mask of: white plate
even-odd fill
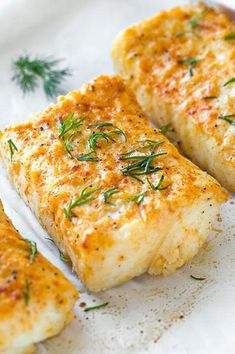
[[[210,354],[235,353],[235,338],[234,334],[235,322],[235,237],[234,216],[235,208],[231,199],[222,209],[222,222],[219,216],[208,242],[200,253],[191,263],[179,270],[172,276],[165,278],[143,276],[127,283],[119,288],[94,295],[84,292],[76,307],[77,317],[61,335],[38,346],[37,354],[76,354],[136,353],[180,354],[191,353]],[[185,1],[131,0],[13,0],[6,0],[0,3],[0,74],[1,79],[0,94],[0,128],[10,123],[22,121],[30,114],[43,109],[48,103],[40,90],[24,98],[19,90],[11,81],[11,61],[20,54],[26,53],[65,58],[65,63],[74,68],[74,75],[66,82],[65,90],[78,89],[82,83],[100,74],[112,74],[112,66],[110,56],[111,43],[117,33],[124,27],[153,14],[160,9],[181,4]],[[59,261],[55,250],[43,238],[47,236],[34,217],[10,186],[3,169],[0,174],[0,192],[9,215],[14,218],[14,222],[24,236],[35,238],[41,251],[65,272],[68,277],[82,290],[81,284],[65,265]],[[108,301],[110,305],[104,309],[85,314],[79,303],[85,301],[89,306]],[[205,281],[196,281],[190,278],[190,274],[207,277]]]

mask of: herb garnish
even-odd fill
[[[101,132],[96,132],[89,137],[88,142],[89,146],[92,151],[96,151],[96,148],[97,140],[100,139],[106,140],[108,142],[110,141],[115,142],[115,140],[111,137],[111,133]]]
[[[232,77],[232,78],[225,82],[223,86],[225,87],[226,86],[231,83],[235,82],[235,77]]]
[[[98,309],[106,307],[109,303],[108,302],[95,306],[91,307],[87,307],[84,311],[84,312],[88,312]]]
[[[157,190],[162,191],[167,189],[170,185],[171,184],[166,185],[165,187],[161,187],[161,186],[163,182],[165,177],[163,176],[165,175],[162,175],[159,180],[157,184],[154,187],[154,185],[147,177],[147,181],[151,189],[155,191]]]
[[[210,100],[211,99],[215,99],[219,97],[217,96],[207,96],[203,97],[203,99]]]
[[[13,66],[14,74],[12,80],[16,82],[22,90],[24,94],[35,91],[38,86],[40,80],[42,80],[44,92],[48,98],[52,98],[62,93],[61,87],[60,86],[65,78],[71,75],[71,71],[67,68],[61,69],[56,69],[57,65],[62,61],[57,59],[49,58],[44,59],[40,58],[32,59],[27,55],[24,56],[20,56],[17,60],[13,62]]]
[[[150,147],[152,148],[151,151],[154,151],[155,150],[157,146],[161,145],[165,142],[161,141],[158,142],[147,139],[145,140],[137,141],[140,142],[147,142],[147,144],[143,146],[137,148],[125,153],[122,153],[121,156],[122,157],[128,156],[134,153],[134,152],[138,152]]]
[[[141,205],[139,204],[143,203],[145,196],[146,198],[147,191],[145,191],[137,195],[131,196],[133,197],[128,198],[128,201],[132,201],[136,203],[137,205]]]
[[[207,279],[204,277],[198,277],[191,275],[190,276],[191,278],[195,280],[201,281]]]
[[[79,161],[88,161],[97,162],[99,161],[96,155],[95,151],[92,150],[89,152],[79,156],[77,159]]]
[[[109,199],[115,194],[119,193],[119,191],[117,187],[113,187],[109,189],[104,192],[104,199],[105,203],[110,204],[114,204],[109,201]]]
[[[11,161],[12,161],[15,151],[18,151],[18,149],[14,143],[10,138],[7,142],[10,150],[10,155]]]
[[[25,306],[28,306],[29,305],[30,295],[30,283],[27,277],[25,280],[24,296]]]
[[[166,134],[170,128],[171,126],[171,124],[169,123],[164,125],[163,125],[159,127],[159,130],[161,134],[166,135]]]
[[[88,127],[95,127],[99,129],[99,128],[108,127],[113,127],[113,124],[110,122],[99,122],[101,123],[97,123],[89,124]]]
[[[218,118],[223,120],[231,124],[231,125],[235,125],[235,119],[229,119],[235,117],[235,114],[229,114],[231,115],[219,116]]]
[[[27,242],[30,247],[30,260],[31,264],[33,262],[38,251],[37,250],[37,246],[36,242],[28,239],[24,238],[24,241]]]
[[[193,70],[195,67],[197,63],[201,61],[201,59],[199,59],[192,57],[188,57],[190,58],[187,58],[179,60],[178,61],[179,64],[185,64],[189,65],[189,74],[191,78],[194,75]]]
[[[96,196],[91,196],[93,195],[99,190],[101,189],[98,187],[92,189],[90,186],[86,186],[81,192],[78,198],[73,201],[74,200],[71,200],[67,209],[65,208],[64,207],[64,212],[66,217],[70,222],[73,215],[74,216],[73,212],[72,211],[73,208],[83,205],[97,198]],[[90,190],[87,189],[91,188],[90,189]]]
[[[74,117],[74,112],[72,112],[64,122],[59,126],[60,133],[58,137],[64,141],[66,150],[69,154],[72,158],[73,157],[72,154],[71,149],[72,151],[72,141],[75,136],[82,133],[78,129],[81,125],[85,118],[81,118],[79,119],[76,117]]]
[[[48,237],[44,238],[49,241],[54,244],[54,245],[57,249],[59,254],[59,257],[63,262],[68,263],[68,259],[64,256],[63,252],[58,248],[53,239],[52,239]]]
[[[222,38],[226,40],[235,39],[235,33],[231,33],[226,35]]]

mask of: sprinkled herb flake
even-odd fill
[[[193,70],[195,67],[197,63],[201,61],[201,59],[199,59],[192,57],[187,58],[178,60],[178,63],[181,64],[187,64],[189,67],[189,76],[192,77],[193,77],[194,73]]]
[[[30,283],[27,277],[25,280],[24,296],[25,307],[26,306],[28,306],[30,301]]]
[[[85,161],[98,162],[99,160],[97,156],[96,155],[95,151],[91,150],[91,151],[82,155],[81,155],[78,157],[77,158],[78,161]]]
[[[235,114],[231,114],[229,115],[219,116],[218,118],[227,122],[231,124],[231,125],[235,125],[235,119],[230,119],[235,117]]]
[[[81,192],[78,198],[73,201],[74,200],[71,200],[67,208],[68,209],[64,208],[64,212],[67,219],[70,221],[74,215],[72,211],[73,208],[83,205],[97,198],[97,197],[93,195],[100,189],[99,187],[93,188],[88,187],[90,186],[86,186]]]
[[[159,180],[157,184],[154,187],[154,185],[149,179],[148,177],[147,180],[147,181],[151,189],[155,191],[157,190],[159,191],[163,191],[167,189],[170,185],[171,184],[166,185],[165,187],[161,187],[162,184],[165,178],[164,175],[162,175]]]
[[[128,201],[134,202],[138,205],[139,205],[143,203],[145,198],[147,194],[147,191],[145,191],[137,195],[131,196],[133,197],[128,198]]]
[[[230,33],[226,35],[223,37],[223,39],[228,40],[230,40],[235,39],[235,33]]]
[[[119,193],[119,191],[117,187],[113,187],[109,189],[104,192],[104,202],[108,204],[114,204],[110,202],[110,198],[114,195],[118,193]]]
[[[82,125],[82,123],[85,118],[80,118],[74,117],[75,112],[72,112],[64,122],[62,122],[59,128],[60,133],[58,137],[64,141],[65,146],[66,150],[73,159],[72,150],[73,150],[72,145],[72,141],[74,137],[81,134],[81,131],[77,129]]]
[[[91,307],[87,307],[84,311],[84,312],[88,312],[99,309],[106,307],[109,303],[108,302],[95,306]]]
[[[232,77],[232,78],[226,81],[223,85],[224,87],[230,84],[235,82],[235,77]]]
[[[216,99],[219,97],[217,96],[206,96],[202,98],[206,100]]]
[[[63,252],[58,248],[53,239],[46,237],[45,239],[49,241],[57,248],[59,255],[60,260],[61,260],[66,263],[68,263],[68,259],[64,256]]]
[[[36,242],[25,238],[24,240],[30,247],[30,260],[31,264],[33,262],[35,258],[37,253],[38,253],[37,246]]]
[[[166,135],[169,130],[171,126],[171,124],[169,123],[164,125],[163,125],[159,127],[159,130],[161,134]]]
[[[206,280],[206,278],[204,277],[198,277],[191,275],[190,276],[191,278],[195,280],[200,281]]]
[[[17,150],[18,152],[18,149],[14,143],[11,139],[10,140],[9,138],[7,142],[10,150],[10,156],[12,162],[14,154]]]

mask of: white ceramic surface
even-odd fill
[[[13,218],[15,224],[25,237],[34,238],[37,242],[40,250],[68,276],[83,292],[75,310],[77,318],[66,329],[61,335],[38,346],[37,354],[107,354],[111,353],[122,354],[130,353],[137,354],[147,353],[166,354],[235,354],[235,338],[234,334],[235,322],[235,213],[234,196],[222,209],[221,215],[216,222],[208,242],[200,253],[191,263],[179,270],[172,276],[165,278],[145,276],[135,279],[116,289],[97,294],[88,294],[65,264],[58,259],[57,251],[45,239],[46,233],[9,184],[3,168],[0,172],[0,195],[3,199],[8,214]],[[40,55],[52,55],[66,59],[64,63],[73,68],[73,76],[66,81],[65,90],[78,89],[82,83],[102,73],[109,74],[113,72],[110,56],[111,43],[116,34],[124,27],[153,14],[161,9],[183,4],[184,0],[98,0],[1,0],[0,8],[0,129],[8,124],[24,120],[28,115],[44,108],[48,103],[40,89],[32,95],[24,97],[11,80],[11,61],[20,54],[25,53]],[[98,304],[109,301],[109,306],[104,309],[86,314],[79,304],[84,301],[89,305]],[[207,277],[205,281],[196,281],[190,278],[190,274]]]

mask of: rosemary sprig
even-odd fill
[[[35,91],[38,86],[40,79],[43,84],[43,88],[45,93],[48,98],[52,98],[62,93],[60,85],[71,73],[68,68],[60,69],[56,69],[61,60],[50,58],[38,58],[32,59],[27,55],[23,56],[20,56],[17,60],[13,62],[13,66],[14,74],[12,78],[22,90],[24,94]]]
[[[26,306],[30,305],[29,304],[30,298],[30,283],[27,277],[25,280],[24,296],[25,307]]]
[[[171,124],[169,123],[164,125],[163,125],[159,127],[159,130],[161,134],[166,135],[166,134],[170,128],[171,126]]]
[[[30,262],[32,263],[34,260],[38,251],[37,249],[37,245],[36,242],[25,238],[24,240],[30,247]]]
[[[179,60],[178,61],[179,64],[187,64],[189,67],[189,76],[192,77],[194,75],[193,70],[195,67],[197,63],[201,61],[201,59],[199,59],[192,57],[188,57],[190,58],[187,58]]]
[[[104,202],[108,204],[114,204],[110,202],[110,198],[114,195],[118,193],[119,193],[119,191],[117,187],[113,187],[109,189],[104,192]]]
[[[176,38],[179,38],[183,36],[183,35],[190,34],[196,37],[198,37],[200,36],[193,31],[191,30],[187,30],[185,31],[179,32],[176,34]]]
[[[99,161],[96,155],[95,151],[92,150],[89,152],[79,156],[77,159],[79,161],[86,161],[97,162]]]
[[[235,77],[232,77],[232,78],[226,81],[223,85],[224,87],[231,83],[234,83],[235,81]]]
[[[63,252],[58,248],[53,239],[52,239],[48,237],[44,238],[49,241],[57,248],[60,260],[61,260],[66,263],[68,263],[68,259],[64,256]]]
[[[201,281],[207,279],[204,277],[198,277],[191,275],[190,276],[191,278],[198,281]]]
[[[7,142],[10,150],[10,157],[12,162],[14,154],[17,150],[18,152],[18,149],[14,143],[10,138]]]
[[[64,208],[64,212],[66,217],[70,222],[73,215],[72,210],[74,208],[85,204],[97,198],[93,195],[101,188],[97,187],[95,188],[91,188],[88,185],[87,187],[83,188],[78,198],[73,201],[74,200],[71,200],[67,208],[68,209]],[[91,189],[89,190],[88,190],[89,188]]]
[[[235,125],[235,119],[230,119],[234,117],[235,117],[235,114],[231,114],[229,115],[219,116],[218,118],[227,122],[231,124],[231,125]]]
[[[223,37],[223,39],[228,40],[235,39],[235,33],[230,33],[226,35]]]
[[[170,185],[171,184],[166,185],[165,187],[161,187],[161,186],[163,182],[165,177],[163,176],[165,175],[162,175],[159,180],[157,184],[154,187],[154,185],[149,179],[148,177],[147,180],[147,181],[151,189],[155,191],[157,190],[162,191],[167,189]]]
[[[87,307],[84,311],[84,312],[88,312],[98,309],[106,307],[109,303],[108,302],[95,306],[91,307]]]
[[[128,198],[128,201],[132,201],[136,203],[138,205],[142,204],[147,194],[147,191],[145,191],[137,195],[131,196],[133,197]]]

